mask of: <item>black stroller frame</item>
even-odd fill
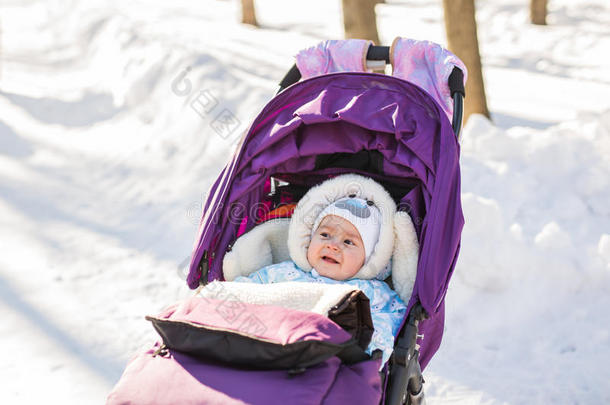
[[[385,400],[385,405],[396,405],[400,404],[413,405],[425,404],[423,385],[424,381],[419,361],[419,348],[418,339],[423,339],[423,335],[418,335],[418,323],[430,317],[418,302],[412,308],[405,323],[397,336],[394,347],[394,351],[388,363],[389,370]],[[463,72],[455,66],[449,77],[448,82],[454,105],[452,123],[453,131],[459,142],[462,124],[465,93],[463,82]],[[373,61],[385,61],[386,65],[390,63],[390,46],[370,46],[365,59]],[[301,74],[295,63],[279,84],[278,94],[289,86],[301,80]],[[382,380],[382,386],[387,382]]]

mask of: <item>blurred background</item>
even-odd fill
[[[184,281],[206,193],[256,115],[273,96],[298,51],[327,39],[366,38],[388,47],[396,36],[437,42],[462,57],[469,70],[462,148],[462,201],[466,218],[460,258],[447,297],[447,315],[444,342],[424,373],[429,404],[610,404],[610,293],[610,4],[605,0],[435,0],[251,1],[206,0],[148,1],[0,0],[0,318],[0,341],[5,350],[0,369],[2,404],[59,403],[103,403],[133,353],[157,338],[144,316],[192,293]],[[231,116],[229,130],[218,131],[218,119]]]

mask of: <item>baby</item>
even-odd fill
[[[352,195],[341,198],[326,206],[316,217],[313,223],[306,252],[306,260],[311,270],[299,266],[291,260],[267,266],[245,277],[238,277],[233,281],[242,282],[269,283],[295,281],[329,283],[347,283],[364,292],[369,299],[374,331],[372,339],[366,351],[369,355],[376,350],[382,350],[382,366],[388,360],[393,350],[394,340],[405,314],[406,306],[397,293],[382,280],[390,274],[391,262],[386,263],[378,270],[371,264],[365,267],[372,255],[379,247],[380,235],[382,224],[382,214],[373,202]],[[372,279],[362,279],[358,277],[361,271]],[[289,233],[295,233],[298,227],[291,224]],[[289,243],[295,239],[294,235],[289,235]]]

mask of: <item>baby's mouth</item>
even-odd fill
[[[322,259],[327,262],[330,263],[334,264],[338,264],[338,261],[337,261],[332,258],[327,256],[323,256]]]

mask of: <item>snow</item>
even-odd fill
[[[293,2],[258,0],[257,9],[261,30],[238,24],[239,2],[217,1],[16,1],[4,0],[0,19],[0,294],[1,338],[5,360],[0,364],[1,403],[102,403],[133,353],[156,337],[144,316],[193,293],[185,285],[185,273],[205,194],[249,123],[272,96],[298,50],[324,39],[342,37],[340,2],[313,1],[295,14]],[[487,96],[494,123],[481,116],[471,117],[462,133],[462,200],[466,219],[460,258],[448,291],[446,329],[443,344],[425,371],[427,400],[432,404],[609,404],[610,398],[610,267],[610,27],[610,7],[605,0],[550,0],[547,27],[528,24],[528,0],[477,1],[477,17]],[[388,45],[396,35],[445,43],[441,1],[390,0],[376,7],[381,41]],[[216,132],[213,125],[220,113],[232,114],[239,123],[229,132]]]

